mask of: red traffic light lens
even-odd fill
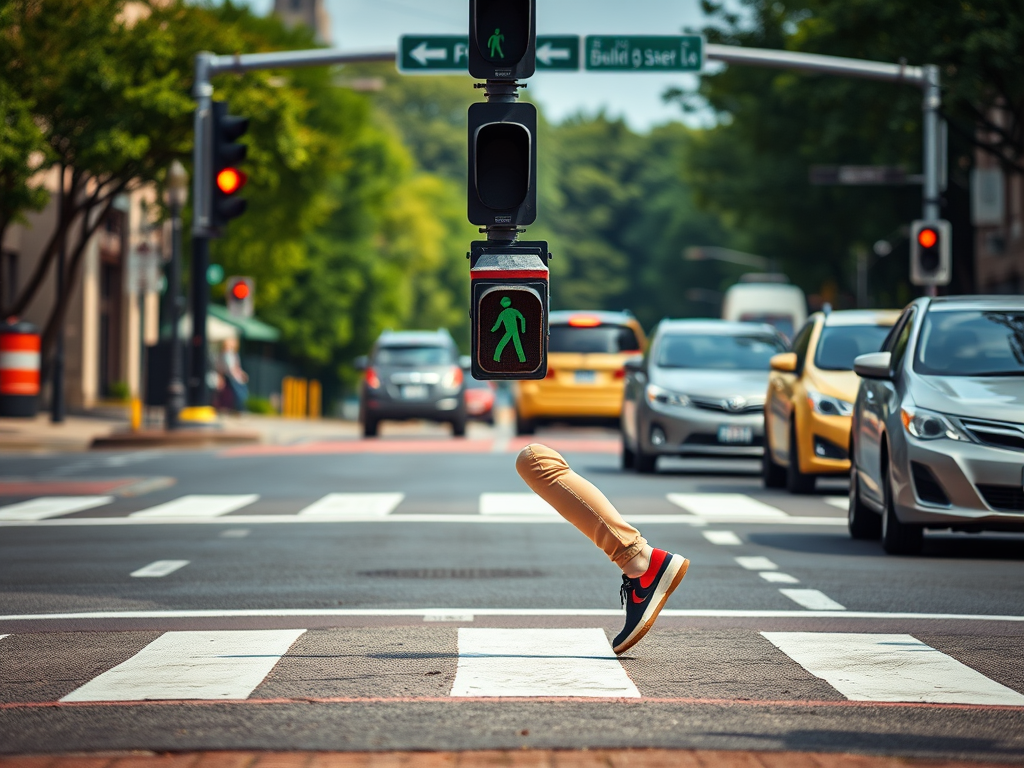
[[[234,283],[230,290],[232,298],[241,301],[246,299],[250,294],[250,290],[247,283],[241,281]]]
[[[228,195],[233,194],[243,187],[247,181],[247,177],[245,173],[233,167],[229,167],[222,170],[217,174],[216,183],[219,190],[223,193]]]
[[[920,245],[925,248],[931,248],[938,242],[938,235],[935,229],[926,228],[919,231],[917,238]]]

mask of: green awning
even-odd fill
[[[231,314],[225,306],[210,303],[208,306],[209,314],[239,329],[240,335],[243,339],[250,341],[275,342],[280,339],[280,331],[274,327],[254,317],[250,318],[240,318]]]

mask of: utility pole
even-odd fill
[[[179,326],[183,304],[181,293],[182,225],[181,212],[187,200],[188,176],[180,161],[174,160],[168,170],[167,201],[171,216],[172,238],[172,246],[168,286],[171,327],[171,335],[169,347],[169,372],[165,416],[165,429],[172,430],[179,428],[179,415],[185,404],[185,386],[183,380],[182,353]]]
[[[65,336],[62,318],[57,327],[51,381],[52,394],[51,407],[51,423],[63,423],[66,417],[65,384]],[[64,290],[66,259],[66,245],[67,233],[66,228],[62,233],[57,253],[55,290],[56,302],[62,301]],[[62,222],[66,212],[65,189],[65,167],[62,163],[59,167],[59,185],[58,198],[59,204],[58,223]],[[63,317],[59,306],[55,311],[58,318]]]

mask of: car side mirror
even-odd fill
[[[358,371],[365,371],[369,366],[369,362],[368,357],[364,355],[365,356],[359,356],[354,359],[352,364],[354,369]]]
[[[796,352],[785,352],[774,355],[769,361],[771,370],[790,373],[797,371],[798,358]]]
[[[638,373],[643,372],[644,368],[644,361],[643,357],[638,356],[627,358],[624,364],[624,368],[627,372]]]
[[[468,355],[461,355],[459,358],[459,366],[464,370],[470,370],[472,366],[472,358]]]
[[[854,371],[861,377],[870,379],[891,380],[891,352],[876,352],[857,356],[854,361]]]

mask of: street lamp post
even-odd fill
[[[181,212],[187,200],[188,186],[188,176],[186,170],[178,160],[174,160],[168,170],[166,201],[170,211],[172,230],[172,249],[168,290],[170,294],[171,322],[171,333],[169,349],[170,361],[165,418],[166,430],[173,430],[179,428],[179,415],[185,404],[185,389],[183,379],[181,345],[179,330],[179,323],[184,302],[181,293],[182,225]]]

